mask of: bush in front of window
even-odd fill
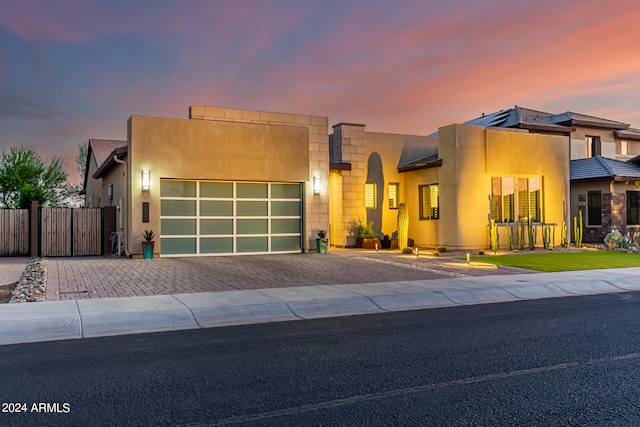
[[[605,236],[604,242],[608,249],[612,250],[621,249],[628,249],[636,247],[636,243],[627,235],[627,236],[622,235],[618,229],[614,229],[609,233]]]

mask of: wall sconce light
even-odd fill
[[[108,200],[111,201],[113,200],[113,184],[108,184],[107,192]]]
[[[313,179],[313,194],[315,195],[319,195],[320,193],[320,177],[318,176],[314,176]]]
[[[142,191],[145,192],[149,192],[150,188],[150,171],[146,170],[142,170]]]

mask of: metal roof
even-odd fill
[[[571,160],[570,165],[570,181],[585,180],[603,180],[607,179],[616,180],[640,180],[640,166],[634,163],[607,158],[600,156],[590,158]]]
[[[517,128],[567,133],[576,130],[572,127],[558,122],[553,121],[553,114],[516,106],[514,108],[503,110],[483,116],[464,122],[466,124],[488,127]],[[439,132],[435,132],[429,136],[437,136]]]

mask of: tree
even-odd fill
[[[84,184],[85,175],[86,169],[86,165],[88,153],[88,142],[83,142],[78,145],[78,151],[75,158],[77,169],[79,173],[80,179],[80,186],[82,187]]]
[[[67,176],[62,159],[55,157],[48,163],[44,162],[36,152],[31,149],[22,146],[10,148],[9,152],[3,150],[0,159],[0,202],[4,208],[28,208],[33,200],[38,200],[41,206],[55,207],[66,206],[68,196],[74,193],[67,181]]]

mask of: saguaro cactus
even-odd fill
[[[408,211],[405,203],[403,201],[398,207],[398,218],[397,222],[398,236],[398,246],[400,250],[402,250],[407,247],[408,243],[408,223],[409,225]]]

